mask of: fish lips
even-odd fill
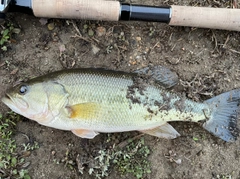
[[[2,98],[1,101],[8,106],[12,104],[13,102],[10,96],[11,95],[6,94],[5,97]]]
[[[20,113],[23,113],[20,111],[28,108],[28,104],[23,100],[19,98],[14,98],[16,99],[12,98],[9,94],[6,94],[5,97],[2,98],[2,102],[15,112],[18,113],[22,114]]]

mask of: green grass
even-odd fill
[[[146,174],[151,173],[150,164],[150,163],[147,159],[150,153],[150,151],[149,147],[145,145],[143,136],[140,139],[136,138],[130,139],[121,143],[117,146],[116,147],[114,146],[109,149],[105,149],[99,150],[98,154],[99,155],[95,157],[95,166],[90,168],[88,172],[91,175],[97,178],[103,178],[107,176],[111,173],[112,169],[117,170],[120,174],[121,175],[133,175],[137,178],[143,178]]]
[[[150,151],[149,147],[145,145],[144,139],[143,137],[138,140],[134,141],[129,140],[127,145],[123,149],[118,151],[116,156],[114,160],[115,166],[122,175],[131,174],[132,174],[137,178],[143,178],[145,174],[151,173],[150,167],[150,163],[147,159],[150,153]]]
[[[81,153],[77,154],[76,151],[72,151],[69,147],[63,159],[59,158],[52,161],[57,165],[61,164],[73,171],[76,171],[79,175],[79,177],[88,175],[92,178],[102,179],[110,175],[114,170],[121,179],[121,176],[135,178],[144,178],[147,174],[151,173],[150,161],[147,159],[151,152],[148,146],[145,144],[143,135],[142,134],[134,136],[130,133],[124,132],[126,133],[110,134],[103,138],[104,142],[97,143],[101,140],[88,144],[92,146],[89,154],[85,153]]]
[[[1,29],[0,34],[0,46],[2,51],[7,51],[7,47],[6,44],[6,42],[7,44],[10,39],[13,29],[14,29],[13,24],[9,23],[5,25],[3,29]]]
[[[15,122],[19,120],[20,116],[12,112],[10,112],[5,115],[0,114],[0,179],[5,178],[9,178],[26,179],[30,179],[30,177],[27,170],[20,167],[25,164],[25,162],[24,158],[19,157],[18,153],[16,151],[17,147],[16,142],[13,138],[16,124]]]

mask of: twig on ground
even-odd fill
[[[138,139],[144,135],[145,134],[142,134],[138,135],[130,139],[129,139],[126,140],[118,144],[115,148],[123,148],[129,144],[130,143],[129,140],[132,142],[133,141]]]

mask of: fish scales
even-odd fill
[[[101,108],[89,118],[85,120],[88,126],[102,133],[106,130],[106,126],[108,127],[110,132],[135,130],[136,126],[140,130],[146,129],[146,125],[151,128],[167,121],[185,120],[188,121],[198,121],[205,118],[202,110],[207,106],[186,100],[181,105],[186,106],[183,111],[179,111],[174,104],[176,102],[182,100],[177,96],[167,92],[157,86],[149,86],[144,89],[142,95],[134,88],[133,96],[140,99],[139,103],[133,103],[132,99],[127,97],[129,86],[135,85],[132,79],[133,75],[123,74],[118,74],[111,73],[107,77],[105,73],[97,72],[89,74],[87,73],[76,73],[60,75],[56,77],[56,81],[64,86],[65,90],[70,94],[68,105],[72,105],[91,102],[99,104]],[[72,124],[72,128],[78,127],[77,122],[81,123],[82,121],[73,120]],[[169,104],[165,104],[164,100],[164,96],[170,100]],[[163,110],[159,107],[167,105],[169,109]],[[154,104],[158,101],[158,105]]]

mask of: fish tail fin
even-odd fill
[[[211,110],[212,110],[211,114],[209,118],[203,125],[204,128],[214,135],[224,140],[224,141],[231,142],[236,140],[239,135],[239,129],[237,125],[237,121],[240,113],[240,89],[236,89],[219,95],[210,99],[205,101],[205,103],[209,104]]]

